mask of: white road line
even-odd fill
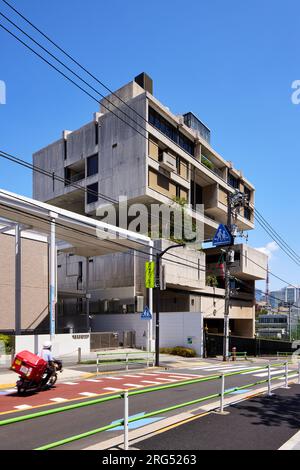
[[[267,377],[268,375],[268,370],[267,372],[257,373],[253,373],[254,377]],[[281,370],[271,371],[270,374],[272,376],[280,374],[285,373],[285,369],[283,369]]]
[[[10,389],[7,389],[3,391],[6,393],[12,393],[16,392],[16,389],[14,388]]]
[[[123,390],[119,388],[107,387],[105,388],[103,388],[103,390],[112,391],[121,391]]]
[[[156,384],[157,385],[161,384],[161,382],[147,381],[141,381],[141,383],[152,384]]]
[[[131,387],[138,388],[143,388],[143,386],[141,385],[126,383],[121,385]]]
[[[300,448],[300,431],[298,431],[295,435],[279,448],[279,450],[299,450]]]
[[[78,385],[78,383],[72,382],[62,382],[62,384],[67,385]]]
[[[174,379],[164,378],[159,378],[160,381],[172,382],[176,382],[178,380]]]
[[[116,377],[106,376],[105,379],[114,380],[122,380],[122,376],[120,379],[120,377]]]
[[[58,397],[56,398],[49,399],[51,400],[49,401],[55,401],[53,402],[61,403],[67,401],[67,399]]]
[[[97,383],[102,382],[102,380],[96,379],[86,379],[85,382],[90,382]]]
[[[14,408],[21,410],[29,409],[33,407],[31,405],[27,405],[26,404],[22,405],[14,406]]]
[[[82,392],[78,394],[81,395],[89,397],[93,397],[98,395],[96,393],[86,392]]]
[[[136,378],[140,378],[140,375],[127,375],[124,377]]]

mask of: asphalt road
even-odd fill
[[[73,435],[78,434],[107,425],[123,417],[123,400],[119,399],[102,404],[95,405],[23,422],[0,427],[0,449],[32,449]],[[129,406],[130,416],[163,408],[212,394],[220,392],[220,380],[182,386],[178,388],[148,393],[140,396],[130,397]],[[61,449],[82,449],[98,442],[106,440],[119,435],[123,431],[112,431],[99,434],[58,448]],[[254,376],[258,372],[252,374],[242,375],[226,378],[226,389],[247,384],[264,378]],[[194,370],[189,369],[169,371],[169,374],[179,375],[192,374],[205,376],[217,373],[224,366],[220,365]],[[4,419],[43,410],[68,404],[66,401],[60,405],[45,406],[40,409],[2,415],[0,419]],[[236,364],[235,368],[249,367],[249,364]],[[56,391],[59,397],[62,391],[59,384]],[[164,413],[162,417],[167,417],[176,412],[168,413]],[[88,400],[77,398],[76,403]],[[0,405],[5,397],[0,396]],[[176,413],[189,409],[183,408]]]

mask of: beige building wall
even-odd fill
[[[21,302],[22,308],[21,329],[35,329],[48,313],[48,247],[47,243],[22,237],[22,283]],[[1,261],[0,270],[0,330],[14,330],[15,326],[15,236],[6,234],[0,234],[0,257]]]

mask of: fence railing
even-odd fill
[[[300,362],[297,370],[289,371],[289,362],[282,363],[270,364],[253,369],[219,374],[212,376],[174,383],[157,387],[153,387],[143,390],[135,390],[131,391],[125,390],[118,394],[76,404],[61,407],[4,420],[0,421],[0,426],[5,426],[10,424],[22,422],[28,420],[81,408],[120,399],[124,399],[124,414],[123,418],[114,423],[54,442],[39,447],[34,450],[47,450],[61,446],[120,426],[124,426],[124,449],[129,450],[129,424],[140,420],[149,418],[182,408],[217,398],[219,399],[219,406],[215,407],[220,413],[224,413],[225,401],[225,397],[230,394],[236,391],[241,391],[262,384],[267,384],[267,393],[269,397],[273,396],[272,392],[276,387],[272,387],[272,381],[284,379],[284,387],[288,389],[289,378],[298,377],[298,384],[300,384]],[[140,416],[128,417],[129,403],[129,397],[151,393],[157,391],[161,391],[214,380],[221,380],[220,392],[218,392],[186,402],[178,404],[146,413]],[[253,373],[262,370],[268,370],[268,378],[253,383],[226,389],[225,384],[226,377],[238,376],[247,372]],[[283,366],[285,367],[284,374],[275,376],[271,373],[272,369]]]
[[[101,366],[106,364],[113,365],[120,364],[125,366],[127,372],[130,364],[143,364],[150,368],[150,366],[154,367],[155,361],[155,353],[151,352],[119,352],[121,353],[115,352],[117,353],[97,353],[96,364],[96,372],[98,376]]]

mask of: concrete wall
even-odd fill
[[[47,243],[22,237],[22,282],[21,302],[22,308],[22,320],[21,325],[22,329],[33,329],[43,320],[48,313],[48,247]],[[15,237],[12,235],[0,234],[0,257],[1,261],[0,270],[0,330],[13,330],[15,327]]]
[[[160,347],[167,347],[180,346],[191,347],[197,351],[197,354],[200,354],[201,320],[201,316],[199,312],[192,313],[190,312],[180,312],[172,313],[164,312],[160,314]],[[141,319],[139,314],[128,314],[124,315],[114,314],[110,315],[103,315],[95,316],[92,320],[92,330],[100,332],[119,332],[121,335],[123,331],[130,331],[134,330],[136,333],[136,347],[146,347],[147,321]],[[190,336],[192,339],[192,345],[187,341]]]
[[[89,354],[90,350],[90,335],[87,333],[83,333],[81,334],[60,334],[56,335],[54,340],[52,340],[52,351],[54,356],[60,357],[64,355],[76,355],[80,346],[82,354]],[[15,336],[15,351],[18,352],[24,350],[28,350],[33,353],[37,354],[41,351],[43,343],[50,339],[49,335],[25,335],[21,336]]]

